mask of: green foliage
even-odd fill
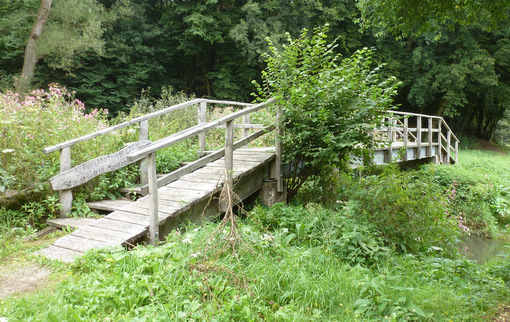
[[[69,71],[79,63],[78,57],[83,56],[87,53],[91,52],[95,52],[101,55],[103,51],[104,42],[102,38],[107,23],[112,19],[104,7],[95,0],[54,0],[51,7],[50,15],[41,35],[36,52],[38,57],[44,57],[46,62],[53,68],[58,68]]]
[[[335,43],[327,43],[326,27],[316,30],[310,38],[307,30],[303,30],[299,38],[293,39],[288,35],[288,42],[281,51],[270,42],[270,53],[266,58],[267,66],[262,75],[264,83],[258,86],[258,98],[276,97],[283,112],[281,123],[285,131],[281,138],[284,152],[284,162],[293,163],[296,170],[302,163],[306,163],[299,176],[295,171],[288,181],[289,198],[293,196],[310,175],[317,174],[325,167],[345,167],[351,153],[361,153],[366,149],[372,148],[378,143],[371,133],[372,129],[382,123],[382,112],[392,108],[392,97],[396,92],[397,83],[394,78],[380,80],[377,73],[380,67],[370,69],[372,52],[367,49],[357,51],[352,57],[342,60],[334,53]]]
[[[102,129],[106,126],[106,111],[93,110],[88,114],[84,114],[84,105],[78,100],[73,100],[65,88],[51,87],[47,93],[43,90],[34,91],[22,101],[12,92],[3,93],[0,97],[0,123],[2,124],[0,140],[0,158],[3,170],[1,171],[3,187],[13,189],[47,189],[46,181],[58,172],[58,153],[44,154],[43,148]],[[80,162],[89,157],[95,157],[111,150],[106,143],[99,145],[94,140],[87,143],[77,145],[73,151],[73,162]],[[119,143],[113,142],[115,150]]]
[[[415,291],[415,288],[408,288],[397,286],[391,286],[391,283],[399,276],[383,276],[381,277],[375,277],[371,279],[365,279],[358,284],[362,287],[358,296],[360,297],[353,304],[356,316],[369,319],[395,320],[399,321],[404,320],[415,320],[428,319],[432,318],[432,314],[425,314],[423,310],[412,303],[411,299],[398,293],[404,290]]]
[[[508,156],[495,155],[489,152],[473,151],[461,151],[458,163],[452,166],[445,166],[431,165],[424,167],[420,174],[424,180],[438,185],[444,189],[450,196],[448,200],[452,216],[463,217],[463,221],[470,229],[470,234],[491,238],[495,238],[499,236],[504,225],[508,224],[508,213],[506,205],[510,202],[510,196],[508,190],[510,183],[509,167]]]
[[[485,29],[496,28],[498,23],[508,17],[506,13],[510,10],[509,4],[505,1],[497,2],[477,1],[461,2],[454,0],[433,1],[424,3],[423,1],[415,0],[408,1],[396,0],[389,2],[382,2],[374,0],[360,0],[357,4],[362,14],[361,22],[366,27],[370,26],[377,28],[380,34],[388,32],[398,36],[418,35],[427,32],[435,32],[439,34],[438,29],[443,26],[452,29],[458,25],[466,25],[477,23],[483,25]]]
[[[448,196],[440,186],[431,184],[412,172],[399,172],[395,167],[389,166],[384,168],[382,173],[375,175],[367,171],[358,177],[344,176],[342,182],[339,199],[348,201],[354,212],[360,215],[376,226],[378,230],[386,241],[394,250],[406,253],[430,252],[443,251],[445,255],[450,256],[456,253],[457,238],[460,234],[459,225],[463,223],[463,219],[450,213]]]
[[[325,209],[318,205],[310,204],[305,208],[301,206],[286,206],[278,204],[269,209],[258,207],[252,211],[253,219],[267,227],[269,233],[277,235],[284,245],[309,245],[313,247],[322,247],[328,252],[332,252],[341,259],[353,265],[358,264],[369,266],[380,262],[390,254],[389,249],[383,246],[383,241],[376,234],[374,228],[368,222],[360,222],[355,219],[355,215],[347,206],[339,212]]]
[[[282,214],[287,226],[311,228],[293,228],[294,240],[281,228],[268,231],[253,220],[238,222],[243,241],[237,255],[228,253],[218,256],[214,249],[208,249],[207,245],[220,245],[227,234],[211,235],[216,228],[214,224],[186,227],[186,232],[176,231],[169,235],[166,242],[158,247],[138,247],[129,252],[119,248],[90,252],[60,273],[67,278],[51,292],[43,292],[16,298],[4,299],[0,302],[0,313],[10,319],[28,320],[77,319],[98,319],[131,320],[146,316],[156,320],[280,320],[287,321],[302,320],[313,321],[336,320],[341,321],[368,320],[475,320],[481,316],[489,316],[497,303],[508,299],[509,291],[503,280],[508,277],[508,258],[480,266],[465,260],[454,260],[432,257],[397,256],[393,253],[380,257],[376,264],[369,268],[339,257],[337,252],[328,251],[329,239],[316,238],[321,226],[318,222],[328,223],[326,217],[335,217],[336,213],[313,206],[306,209],[279,205],[273,215]],[[271,211],[256,208],[257,216],[271,216]],[[310,226],[310,215],[321,218]],[[346,226],[355,225],[356,217],[352,217]],[[298,229],[305,231],[297,242]],[[278,225],[275,215],[271,224]],[[322,227],[327,238],[328,227]],[[6,250],[20,246],[11,245]],[[361,238],[367,238],[365,230]]]

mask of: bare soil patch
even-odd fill
[[[35,291],[40,290],[45,288],[49,282],[49,277],[52,272],[50,269],[34,264],[23,265],[19,263],[12,265],[4,265],[0,266],[0,299]]]
[[[477,142],[477,143],[482,150],[491,151],[499,153],[505,155],[509,152],[508,149],[506,149],[493,143],[482,139],[478,139]]]

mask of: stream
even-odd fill
[[[510,249],[509,244],[499,240],[487,239],[482,238],[478,237],[466,236],[461,243],[461,248],[466,255],[468,259],[472,260],[476,260],[480,264],[482,264],[502,253],[510,253]]]

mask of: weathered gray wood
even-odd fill
[[[118,200],[105,200],[92,202],[88,202],[87,205],[88,205],[90,209],[97,210],[112,212],[126,206],[131,204],[135,202],[128,200],[120,199]]]
[[[156,169],[155,157],[155,153],[152,153],[147,156],[147,161],[149,168],[149,196],[150,200],[149,207],[149,238],[150,242],[153,246],[157,246],[159,243],[159,230],[158,207],[158,187]]]
[[[421,158],[421,154],[422,134],[422,118],[423,117],[419,116],[417,118],[417,130],[416,134],[417,150],[416,158],[419,159]]]
[[[207,102],[204,101],[199,104],[198,111],[198,124],[201,124],[206,123],[207,106]],[[199,148],[200,152],[204,152],[206,148],[206,131],[203,131],[198,134],[199,140]]]
[[[408,156],[407,151],[408,141],[409,137],[408,126],[408,118],[406,117],[405,116],[404,121],[403,137],[404,147],[404,151],[403,158],[402,156],[403,161],[407,161]]]
[[[252,106],[255,104],[250,103],[238,102],[234,101],[222,100],[212,100],[208,99],[207,102],[211,104],[221,104],[225,105],[244,106]]]
[[[72,204],[73,198],[72,191],[69,186],[68,188],[63,190],[59,192],[59,201],[61,205],[60,214],[60,218],[64,218],[71,213],[72,208]],[[68,171],[71,167],[71,147],[66,147],[60,150],[60,173]]]
[[[162,187],[178,179],[184,175],[191,173],[197,169],[201,168],[210,163],[221,158],[225,155],[225,149],[221,149],[198,160],[178,169],[173,172],[162,177],[158,179],[158,187]],[[243,146],[261,136],[265,134],[274,130],[275,125],[271,125],[257,132],[250,135],[246,138],[239,140],[234,143],[234,149],[237,149]],[[147,191],[147,186],[140,187],[141,191]]]
[[[71,235],[84,238],[92,240],[101,241],[112,243],[114,243],[118,245],[122,245],[133,236],[128,233],[108,229],[100,227],[89,226],[85,226],[73,232]]]
[[[207,191],[209,192],[213,190],[218,186],[217,182],[207,182],[203,183],[191,182],[182,180],[178,180],[166,185],[166,187],[178,189],[183,189],[192,190],[203,191],[201,192]]]
[[[139,127],[140,125],[139,132],[139,141],[148,141],[149,139],[148,120],[145,120],[140,122]],[[140,164],[140,184],[145,185],[148,183],[148,166],[144,159],[142,160]]]
[[[136,236],[144,234],[147,230],[147,225],[139,223],[130,223],[119,220],[115,220],[110,217],[104,217],[89,226],[100,227],[107,229],[116,230],[122,232],[126,232]]]
[[[93,133],[52,146],[43,149],[43,153],[50,153],[68,147],[70,147],[77,143],[89,140],[96,137],[119,130],[125,127],[127,127],[155,117],[164,115],[170,112],[190,106],[201,102],[207,99],[195,99],[190,101],[172,106],[168,108],[161,110],[139,117],[133,119],[129,121],[124,122],[112,127],[107,128]]]
[[[144,146],[148,145],[151,141],[139,141],[131,144],[119,151],[110,155],[106,155],[96,158],[66,171],[64,171],[50,179],[50,185],[53,190],[61,190],[70,189],[85,183],[94,178],[104,173],[114,171],[134,162],[126,159],[126,155],[135,150],[140,149]],[[63,163],[61,162],[61,168]]]
[[[243,116],[257,111],[274,102],[274,97],[265,102],[255,105],[223,117],[214,121],[192,127],[179,133],[157,141],[142,149],[128,155],[128,160],[135,161],[140,159],[149,154],[174,144],[186,139],[192,137],[205,130],[209,130]]]
[[[54,242],[53,245],[61,247],[80,252],[84,252],[91,249],[98,249],[113,246],[119,245],[118,243],[109,241],[102,241],[92,240],[85,238],[79,237],[71,234],[63,237]]]
[[[54,219],[49,219],[45,222],[49,225],[59,228],[59,229],[66,228],[70,227],[75,229],[84,227],[89,225],[95,222],[100,219],[94,218],[58,218]]]
[[[72,233],[72,237],[68,237],[62,242],[58,242],[59,246],[75,249],[78,252],[65,255],[72,259],[77,254],[91,248],[101,248],[112,245],[122,245],[135,243],[141,239],[145,239],[149,230],[149,211],[151,195],[148,195],[131,204],[104,217]],[[181,178],[182,182],[178,181],[169,186],[158,189],[158,208],[157,219],[159,227],[178,224],[187,218],[180,218],[185,211],[190,212],[195,219],[200,218],[211,195],[220,191],[221,187],[217,181],[207,182],[206,187],[187,180],[195,176],[203,181],[204,177],[209,173],[216,177],[224,173],[224,169],[207,166]],[[244,197],[250,195],[255,189],[260,188],[264,172],[264,163],[274,159],[274,155],[263,150],[238,150],[233,156],[236,164],[249,166],[245,173],[240,174],[236,185],[237,193]],[[260,163],[241,160],[247,156],[259,155]],[[52,246],[52,250],[59,250],[61,247]],[[196,189],[184,189],[191,185]],[[218,200],[213,200],[211,204],[216,204]],[[178,202],[165,199],[178,199]],[[211,213],[206,211],[206,217]],[[65,256],[52,254],[51,256]],[[65,253],[69,249],[63,249]]]
[[[234,122],[233,120],[226,123],[225,142],[225,168],[224,168],[226,180],[225,181],[226,187],[223,189],[231,190],[233,189],[234,175],[234,150],[233,146],[234,134]],[[225,199],[226,197],[223,193],[220,199],[219,209],[222,211],[226,211],[227,204],[231,201]]]
[[[427,157],[431,157],[432,155],[432,150],[433,134],[432,130],[433,126],[433,118],[429,117],[428,120],[428,131],[427,140],[429,144],[428,148],[427,149]]]
[[[455,163],[458,162],[458,148],[459,142],[457,139],[455,142]]]
[[[451,131],[448,130],[447,135],[447,162],[445,163],[450,163],[451,155]]]
[[[441,135],[442,124],[441,120],[438,120],[438,124],[437,133],[438,131],[437,140],[439,145],[438,152],[438,156],[439,160],[441,160],[440,162],[442,162],[442,138],[441,139],[442,133]]]
[[[140,207],[136,207],[137,212],[125,211],[117,211],[110,214],[108,216],[109,219],[140,225],[147,227],[149,226],[149,218],[147,215],[147,211],[148,207],[144,208]],[[163,219],[163,217],[160,218]]]
[[[250,126],[256,125],[254,124],[250,124],[250,115],[248,114],[243,116],[243,124],[241,124],[243,127],[243,133],[242,137],[244,138],[248,137],[250,132],[249,129],[251,128]]]
[[[64,262],[72,262],[79,256],[83,255],[83,252],[72,250],[65,248],[53,245],[49,245],[49,246],[44,248],[40,250],[37,254],[53,260],[58,260]]]

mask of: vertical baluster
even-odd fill
[[[417,117],[417,121],[416,130],[417,128],[416,135],[417,146],[416,155],[415,159],[420,159],[421,157],[421,149],[422,131],[422,117],[420,116]]]
[[[442,138],[441,134],[442,128],[442,119],[438,119],[438,148],[438,157],[439,163],[442,163]]]
[[[448,130],[447,135],[447,162],[445,163],[452,163],[450,162],[451,152],[451,131]]]
[[[432,133],[433,127],[433,123],[432,125],[433,120],[430,116],[428,119],[428,132],[427,139],[428,143],[427,152],[427,157],[432,157],[432,145],[433,131]]]
[[[59,190],[59,201],[61,205],[60,214],[60,218],[64,218],[71,213],[72,208],[73,196],[71,189]],[[71,147],[67,147],[60,150],[60,173],[71,169]]]
[[[408,129],[408,119],[406,116],[404,119],[404,127],[403,140],[404,148],[403,161],[407,161],[407,154],[408,136],[409,136]]]
[[[200,103],[198,107],[198,124],[201,124],[206,122],[207,107],[207,103],[208,102],[204,101]],[[204,132],[199,133],[198,137],[199,139],[199,150],[202,155],[206,148],[206,131],[202,131]]]
[[[158,215],[159,211],[158,206],[158,184],[157,179],[155,157],[155,153],[152,153],[146,156],[148,167],[148,174],[149,196],[149,235],[150,245],[157,246],[159,242],[159,220]]]
[[[227,181],[231,189],[233,186],[233,153],[234,131],[234,121],[230,121],[226,123],[225,149],[225,168],[227,175]]]
[[[145,158],[140,162],[140,183],[145,186],[148,182],[148,165]],[[146,120],[139,123],[139,141],[147,140],[149,139],[148,126],[148,120]]]

